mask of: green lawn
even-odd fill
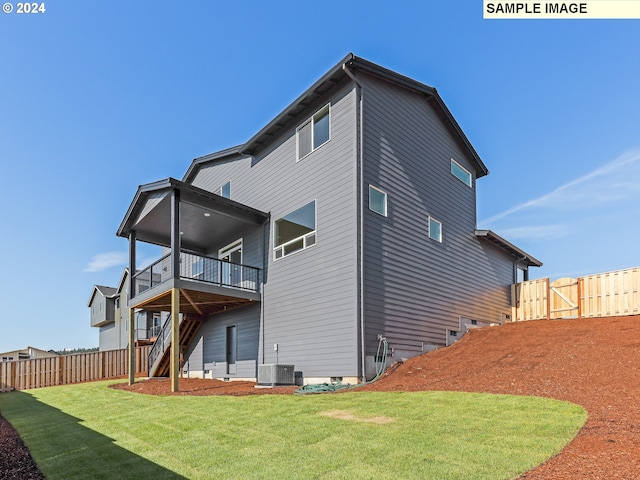
[[[107,381],[0,394],[0,413],[16,427],[48,480],[158,478],[241,479],[253,478],[276,479],[509,479],[539,464],[562,449],[575,435],[586,419],[586,412],[578,405],[541,398],[441,392],[393,393],[353,392],[335,395],[224,397],[155,397],[107,388]]]

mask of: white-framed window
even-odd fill
[[[281,218],[274,221],[274,258],[276,260],[288,255],[315,245],[316,241],[316,203],[315,200]]]
[[[297,159],[300,160],[330,140],[330,104],[327,104],[319,110],[310,118],[297,128],[296,132],[297,146]]]
[[[372,185],[369,185],[369,209],[383,216],[387,217],[387,194],[383,191],[377,188]]]
[[[230,181],[228,181],[219,188],[214,192],[218,195],[222,196],[222,197],[230,199],[231,192],[231,188]]]
[[[472,176],[470,172],[452,158],[451,161],[451,173],[457,178],[465,184],[470,187],[472,187]]]
[[[431,217],[429,217],[429,229],[428,233],[430,238],[438,242],[442,242],[442,223],[438,221]]]

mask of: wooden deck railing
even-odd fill
[[[4,362],[0,362],[0,392],[45,387],[105,379],[128,375],[128,349],[70,355],[48,358]],[[148,372],[147,358],[151,345],[137,347],[136,362],[136,373]]]

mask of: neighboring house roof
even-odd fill
[[[230,148],[195,159],[190,166],[183,178],[184,182],[192,182],[202,164],[221,159],[227,156],[241,154],[253,155],[269,144],[270,141],[284,130],[291,127],[299,121],[299,116],[319,98],[327,94],[336,86],[349,78],[344,69],[355,71],[360,70],[396,85],[424,95],[428,101],[441,116],[445,124],[475,164],[477,178],[487,175],[489,171],[467,138],[440,96],[435,88],[419,82],[349,53],[338,63],[248,141],[243,145]]]
[[[61,355],[51,350],[47,351],[33,347],[29,346],[27,348],[23,349],[0,353],[0,357],[17,356],[20,354],[27,355],[31,358],[41,358],[56,357]]]
[[[106,286],[98,285],[94,285],[90,298],[88,302],[87,306],[90,307],[93,301],[95,296],[98,292],[106,298],[110,298],[114,297],[117,293],[116,288]]]
[[[520,261],[526,261],[527,265],[539,267],[543,265],[542,262],[514,245],[491,230],[476,230],[475,233],[477,237],[486,239],[514,256]]]
[[[116,294],[121,294],[123,290],[127,284],[127,282],[129,274],[129,270],[128,268],[124,268],[120,281],[116,290]]]

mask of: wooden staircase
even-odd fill
[[[171,315],[165,321],[161,330],[149,354],[149,377],[168,377],[170,374],[170,366],[171,334],[172,326]],[[181,363],[180,368],[182,368],[183,356],[187,347],[195,337],[199,329],[206,319],[206,317],[195,315],[182,315],[179,328],[179,339]]]

